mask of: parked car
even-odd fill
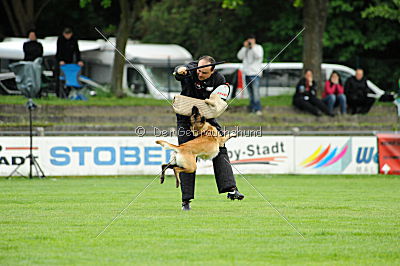
[[[295,86],[302,76],[303,63],[269,63],[271,64],[264,63],[263,66],[264,70],[260,82],[260,90],[261,96],[269,96],[287,94],[293,94],[295,91]],[[216,68],[220,73],[224,75],[228,82],[237,86],[239,90],[245,87],[244,80],[242,77],[242,63],[226,63],[228,64],[217,65]],[[325,80],[328,80],[333,70],[336,71],[340,74],[343,84],[345,83],[348,78],[355,74],[355,70],[345,66],[337,64],[323,64],[322,65],[322,74]],[[385,92],[369,80],[367,82],[368,85],[374,93],[368,96],[379,99]],[[247,93],[245,90],[240,97],[247,97]]]

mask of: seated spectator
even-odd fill
[[[37,41],[36,31],[34,30],[30,30],[29,29],[28,34],[29,41],[25,42],[23,45],[24,57],[23,61],[33,61],[37,58],[43,56],[43,47],[41,43]]]
[[[321,100],[316,97],[316,89],[317,85],[313,78],[313,72],[309,69],[305,71],[304,77],[298,83],[296,87],[296,91],[293,97],[293,105],[299,109],[304,110],[313,114],[317,116],[321,116],[322,112],[333,117],[333,113],[329,112],[328,108]]]
[[[372,93],[367,84],[367,80],[364,76],[363,69],[357,68],[355,76],[350,77],[346,82],[345,87],[345,93],[347,100],[348,109],[350,114],[355,114],[359,113],[364,114],[368,113],[370,109],[375,101],[375,99],[367,96],[368,93]]]
[[[339,105],[340,107],[341,114],[346,114],[347,105],[346,102],[346,97],[344,94],[344,90],[339,73],[335,71],[333,71],[329,79],[325,83],[324,91],[322,95],[323,101],[328,107],[328,109],[330,113],[334,113],[333,111],[335,106]]]

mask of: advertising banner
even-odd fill
[[[270,173],[329,174],[378,174],[377,151],[377,142],[376,137],[305,137],[283,136],[268,136],[266,137],[240,137],[230,139],[226,144],[229,158],[235,174],[239,172],[243,174],[253,173],[266,174]],[[108,175],[136,175],[140,174],[153,175],[160,173],[162,164],[169,162],[173,151],[165,149],[154,142],[161,139],[177,145],[177,137],[34,137],[33,154],[46,175],[51,176]],[[0,176],[8,176],[16,167],[20,166],[18,170],[21,174],[27,175],[29,170],[29,137],[0,137]],[[212,161],[199,160],[197,174],[213,174],[213,168]],[[168,169],[166,174],[173,175],[172,170]],[[390,163],[390,167],[396,168]]]
[[[115,175],[158,174],[161,170],[161,164],[169,162],[172,151],[163,148],[155,143],[156,140],[162,139],[177,145],[177,137],[165,137],[161,138],[153,137],[34,137],[33,152],[34,156],[46,175],[60,176],[81,175]],[[243,137],[230,139],[226,144],[230,161],[240,171],[244,173],[284,173],[293,172],[293,137],[264,137],[248,138]],[[19,172],[27,176],[29,169],[29,162],[26,157],[29,153],[29,138],[23,137],[0,137],[0,176],[7,176],[20,164]],[[213,174],[212,161],[205,161],[199,160],[197,174]],[[172,170],[168,170],[167,174],[172,174]]]
[[[378,170],[377,159],[377,148],[376,137],[295,137],[295,173],[320,174],[376,174]]]
[[[262,174],[269,173],[293,173],[293,154],[294,136],[268,136],[266,137],[242,137],[230,139],[226,144],[230,161],[233,166],[233,171],[236,175],[238,171],[242,173],[258,173]],[[213,174],[213,170],[212,161],[200,161],[198,164],[198,173]]]
[[[142,174],[158,174],[161,170],[161,164],[169,161],[170,157],[172,151],[164,149],[154,141],[159,138],[151,137],[34,137],[34,155],[46,175],[62,176],[79,175],[119,175]],[[0,154],[2,161],[0,165],[0,175],[8,175],[17,165],[22,163],[21,173],[27,175],[29,163],[26,159],[22,164],[23,158],[29,154],[29,139],[22,137],[0,138],[0,144],[2,147]],[[176,138],[162,138],[174,144],[178,144]]]
[[[379,134],[378,137],[379,161],[379,172],[383,174],[391,174],[400,175],[400,134]]]

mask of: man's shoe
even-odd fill
[[[237,199],[238,200],[242,200],[245,196],[236,189],[234,191],[230,192],[228,192],[227,197],[229,199],[233,200]]]
[[[191,210],[190,205],[190,201],[183,201],[182,204],[182,209],[183,211],[187,211]]]

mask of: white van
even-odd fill
[[[287,94],[294,94],[296,85],[302,77],[303,63],[270,63],[272,64],[263,63],[263,74],[260,83],[260,90],[261,96],[269,96]],[[332,72],[335,71],[339,73],[344,84],[349,77],[355,75],[355,70],[345,66],[336,64],[324,64],[322,66],[322,73],[325,80],[328,80]],[[230,63],[228,64],[217,65],[216,68],[220,73],[224,75],[228,82],[232,84],[236,82],[238,71],[242,71],[242,63]],[[379,99],[385,92],[368,80],[367,83],[369,87],[374,93],[368,96]],[[242,77],[243,84],[239,84],[239,88],[245,88],[244,80],[244,76]],[[238,97],[247,97],[246,91]]]
[[[155,97],[153,98],[163,99],[167,98],[171,99],[181,91],[180,83],[176,81],[172,74],[176,65],[185,64],[193,60],[192,56],[186,49],[181,46],[173,44],[142,44],[129,40],[126,47],[125,56],[129,62],[125,62],[123,73],[123,88],[126,94],[132,96]],[[86,75],[95,82],[90,83],[88,80],[80,80],[91,85],[107,84],[111,83],[112,69],[114,54],[114,46],[104,40],[91,41],[89,40],[79,40],[79,45],[81,52],[81,57],[85,64],[84,73]],[[23,43],[28,39],[24,38],[7,38],[2,42],[0,42],[0,63],[2,71],[6,72],[9,63],[23,59]],[[56,52],[56,43],[57,37],[48,37],[46,38],[37,40],[43,44],[45,58],[50,58],[55,56]],[[52,76],[52,71],[43,71],[45,75]],[[110,42],[115,44],[115,38],[109,38]]]
[[[125,53],[126,60],[123,72],[123,87],[126,94],[132,96],[147,96],[162,99],[168,98],[171,99],[181,91],[180,83],[172,76],[175,66],[188,63],[193,60],[192,56],[186,49],[181,46],[173,44],[144,44],[128,41]],[[111,83],[111,74],[114,55],[114,47],[110,43],[103,40],[96,41],[100,44],[101,49],[87,52],[81,55],[83,59],[88,65],[88,75],[97,82],[102,83]],[[110,42],[115,43],[115,38],[110,38]]]

